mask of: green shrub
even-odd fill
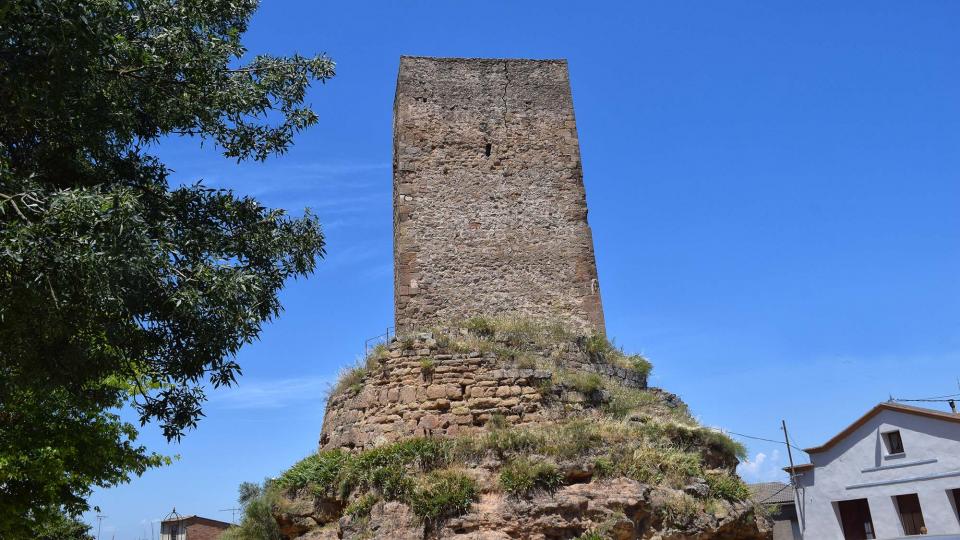
[[[668,485],[677,488],[683,487],[689,479],[702,476],[701,456],[697,453],[682,450],[678,448],[666,446],[650,446],[637,447],[631,454],[623,456],[619,464],[625,475],[644,483]]]
[[[592,359],[599,360],[605,359],[610,352],[615,350],[611,344],[605,336],[601,334],[594,334],[588,337],[587,337],[584,343],[584,350]]]
[[[380,499],[377,495],[367,493],[361,496],[349,504],[344,510],[345,514],[358,519],[363,519],[369,517],[372,508]]]
[[[746,458],[746,448],[740,443],[721,432],[704,427],[673,422],[649,423],[644,427],[648,431],[656,431],[658,437],[669,439],[679,446],[709,448],[722,453],[732,458],[742,460]]]
[[[462,459],[479,459],[490,453],[502,458],[507,455],[515,453],[525,454],[538,451],[545,445],[542,431],[533,429],[495,429],[488,432],[473,436],[458,439],[455,454]]]
[[[555,464],[544,461],[532,461],[525,457],[518,457],[507,463],[500,472],[499,484],[504,491],[515,496],[526,496],[536,491],[543,491],[552,492],[563,484],[563,476]]]
[[[657,510],[663,517],[665,525],[683,527],[690,523],[701,510],[700,506],[694,498],[684,493],[679,493],[666,500],[665,504]]]
[[[433,374],[436,366],[436,361],[432,358],[424,358],[419,361],[421,371],[423,374],[428,376]]]
[[[465,321],[464,325],[467,330],[474,335],[482,339],[491,339],[495,337],[496,333],[496,327],[493,320],[483,317],[474,317]]]
[[[714,447],[720,449],[727,454],[735,457],[741,461],[745,460],[747,456],[747,451],[745,446],[741,443],[731,438],[725,434],[705,428],[700,428],[703,433],[703,443]]]
[[[604,435],[601,427],[587,419],[575,419],[545,430],[545,443],[540,451],[544,454],[561,458],[572,458],[586,455],[592,450],[604,445]]]
[[[626,361],[632,370],[645,376],[648,376],[652,369],[652,365],[650,361],[642,355],[637,354],[635,355],[626,356]]]
[[[352,393],[356,393],[363,387],[363,381],[368,373],[368,368],[360,366],[353,366],[343,370],[331,394],[338,394],[344,391],[348,390]]]
[[[224,540],[281,540],[281,535],[278,525],[273,516],[272,510],[279,500],[275,490],[268,486],[258,487],[255,493],[244,486],[241,490],[240,500],[243,513],[239,525],[229,528],[220,538]]]
[[[433,333],[435,337],[435,340],[439,349],[444,350],[449,350],[453,345],[453,341],[449,335],[445,332],[441,330],[435,330]]]
[[[506,418],[503,414],[497,413],[490,414],[487,424],[488,427],[495,430],[505,429],[507,426]]]
[[[619,420],[624,418],[634,412],[654,409],[660,402],[659,398],[649,391],[630,388],[625,387],[621,385],[609,385],[607,389],[611,392],[611,399],[608,403],[604,405],[604,413],[611,417]],[[662,414],[658,412],[656,416],[660,417]]]
[[[597,391],[605,388],[605,384],[603,379],[599,374],[593,373],[588,373],[577,372],[568,374],[567,381],[575,390],[584,394],[589,395]]]
[[[339,479],[341,497],[357,490],[374,490],[389,500],[400,500],[412,489],[410,469],[429,471],[444,465],[447,461],[452,443],[446,439],[422,438],[412,438],[362,452],[351,457],[341,472]]]
[[[386,359],[389,357],[390,353],[388,346],[384,343],[378,343],[372,350],[368,356],[368,360],[381,361]]]
[[[731,501],[740,501],[747,500],[750,494],[749,490],[740,478],[727,472],[712,472],[705,475],[706,482],[710,488],[710,492],[711,496]]]
[[[603,478],[611,476],[615,469],[613,461],[607,457],[599,457],[594,462],[594,477]]]
[[[537,391],[543,398],[548,399],[554,396],[554,383],[551,375],[551,378],[541,379],[537,381],[536,386]]]
[[[425,521],[434,521],[463,514],[467,512],[478,496],[478,489],[475,481],[461,472],[450,470],[439,470],[431,473],[414,488],[409,498],[408,503],[415,514]]]
[[[324,493],[332,495],[344,468],[351,457],[348,453],[336,448],[335,450],[323,451],[304,458],[282,474],[275,482],[276,486],[285,489],[298,489],[309,485],[318,493]]]

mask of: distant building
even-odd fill
[[[232,524],[225,522],[206,518],[194,515],[172,518],[161,521],[160,540],[217,540]]]
[[[940,538],[960,538],[960,415],[941,411],[888,402],[879,404],[823,445],[806,450],[812,463],[785,469],[795,476],[798,485],[797,510],[803,538],[810,540],[885,540],[925,534]]]
[[[770,516],[774,522],[773,535],[772,540],[798,540],[802,539],[795,503],[794,491],[790,485],[779,482],[768,482],[749,485],[752,498],[756,503],[765,507],[771,512]]]

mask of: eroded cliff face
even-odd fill
[[[555,325],[505,320],[476,319],[458,326],[404,336],[373,352],[365,362],[348,372],[330,397],[318,454],[301,461],[273,483],[280,495],[274,512],[285,538],[631,539],[768,539],[767,521],[747,498],[747,490],[734,471],[741,448],[723,435],[697,425],[677,396],[645,386],[649,364],[642,357],[624,355],[600,336],[583,336]]]
[[[280,514],[284,532],[291,538],[302,540],[384,538],[400,540],[446,539],[469,540],[547,539],[622,540],[640,539],[663,540],[763,540],[772,538],[771,529],[765,518],[755,514],[752,504],[721,502],[704,511],[699,511],[689,519],[673,514],[672,506],[686,495],[683,491],[650,486],[625,477],[564,486],[553,493],[540,493],[528,498],[514,498],[495,493],[482,494],[469,513],[435,525],[424,522],[405,504],[394,501],[379,501],[372,506],[368,515],[359,517],[347,515],[316,526],[310,514]],[[294,503],[308,507],[317,501],[311,495]]]

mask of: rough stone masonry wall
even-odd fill
[[[508,60],[402,57],[394,109],[394,230],[396,326],[401,332],[479,315],[495,316],[505,313],[559,321],[603,333],[604,323],[583,183],[579,148],[566,62],[561,60]]]
[[[489,352],[474,351],[452,354],[438,345],[432,334],[423,334],[413,343],[394,340],[376,368],[369,371],[357,389],[346,388],[330,396],[320,439],[320,449],[346,448],[353,449],[369,448],[410,436],[458,435],[482,429],[494,414],[503,416],[508,425],[519,426],[549,422],[607,398],[605,395],[587,396],[556,382],[559,369],[582,373],[597,373],[628,388],[646,388],[646,376],[637,372],[593,359],[574,342],[562,343],[551,349],[534,352],[525,351],[526,364],[537,368],[520,368],[514,360]]]

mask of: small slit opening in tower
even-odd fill
[[[484,152],[486,157],[488,157],[491,155],[492,145],[491,143],[487,143],[485,146],[485,150]]]

